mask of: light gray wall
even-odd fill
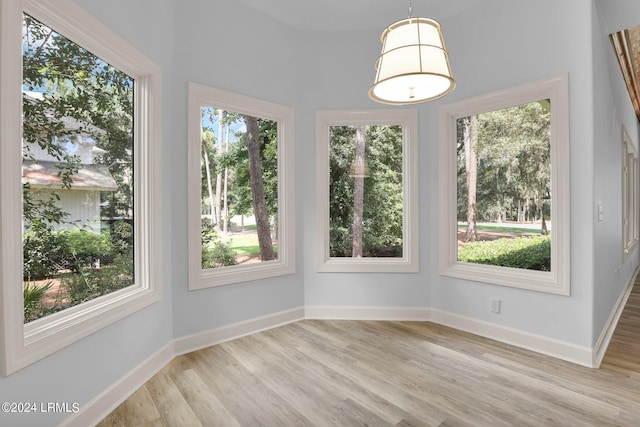
[[[640,8],[634,0],[595,1],[597,14],[593,20],[594,123],[594,147],[595,151],[594,178],[595,210],[600,202],[604,208],[604,220],[595,222],[594,232],[596,264],[594,286],[594,314],[593,341],[597,341],[618,299],[638,266],[640,250],[636,249],[625,261],[622,252],[622,143],[621,130],[623,126],[638,149],[638,120],[633,109],[620,69],[609,39],[609,33],[640,25]]]
[[[441,20],[445,39],[457,84],[456,90],[445,98],[419,106],[420,132],[420,228],[421,270],[419,274],[393,275],[360,275],[315,273],[316,242],[313,227],[305,226],[305,301],[307,305],[380,306],[394,307],[427,306],[582,345],[591,345],[591,314],[593,274],[593,170],[592,128],[587,125],[592,117],[591,30],[591,6],[583,0],[527,2],[494,0],[460,15]],[[572,266],[587,266],[572,270],[572,297],[565,297],[442,277],[438,275],[438,146],[437,109],[441,104],[560,74],[570,73],[572,224]],[[381,108],[365,97],[374,75],[373,64],[379,52],[379,32],[345,32],[336,34],[308,33],[309,61],[316,70],[315,83],[303,108],[310,116],[314,109]],[[310,207],[313,203],[313,186],[306,196],[305,220],[315,222],[315,212]],[[502,315],[489,313],[489,300],[493,297],[502,299]],[[312,139],[312,129],[302,129],[305,133]]]
[[[268,279],[188,292],[187,247],[187,161],[187,83],[191,81],[296,108],[299,96],[299,76],[303,65],[298,59],[299,35],[297,31],[276,22],[239,2],[185,0],[176,5],[174,18],[175,34],[173,80],[173,129],[171,150],[169,155],[172,159],[171,182],[174,193],[174,202],[172,206],[173,260],[173,304],[175,335],[178,337],[289,309],[303,306],[303,260],[301,254],[304,220],[300,214],[303,186],[296,180],[297,231],[297,274]],[[300,138],[296,128],[296,159],[303,159],[306,141]],[[304,171],[297,168],[296,177]]]
[[[584,346],[592,346],[631,268],[623,264],[619,280],[610,280],[620,260],[604,253],[618,244],[619,201],[610,187],[619,185],[619,156],[608,146],[615,137],[611,107],[617,109],[619,122],[633,123],[624,104],[623,92],[612,76],[612,64],[590,1],[578,0],[523,2],[492,0],[467,13],[441,20],[458,87],[448,98],[419,106],[420,245],[422,270],[416,274],[321,274],[316,272],[314,152],[315,111],[325,109],[360,109],[383,108],[366,97],[379,51],[379,31],[327,33],[298,31],[275,22],[235,1],[151,0],[102,2],[79,0],[79,3],[161,65],[164,73],[163,210],[164,299],[160,302],[6,378],[0,378],[0,401],[66,401],[83,403],[97,395],[171,339],[303,305],[410,307],[432,307]],[[441,104],[568,72],[570,80],[571,158],[572,296],[566,297],[441,277],[437,274],[438,187],[437,108]],[[187,81],[192,81],[295,107],[296,117],[296,153],[297,273],[293,275],[191,292],[187,290],[186,132]],[[10,425],[53,425],[60,421],[64,415],[44,415],[39,418],[16,417],[0,423]],[[595,200],[605,200],[610,215],[603,223],[595,224]],[[502,299],[502,315],[489,313],[489,298]],[[604,22],[625,20],[629,14],[607,11]],[[617,5],[631,5],[636,1],[608,0]],[[599,81],[611,78],[612,95],[608,95],[609,85]],[[594,100],[603,99],[603,105],[594,105]]]
[[[163,258],[164,296],[163,300],[112,325],[50,356],[7,377],[0,377],[0,402],[19,402],[77,402],[81,406],[105,390],[173,338],[172,303],[172,246],[171,223],[172,189],[168,179],[162,187],[164,231],[162,238],[163,248]],[[165,136],[161,150],[170,153],[172,127],[171,112],[173,108],[171,90],[172,45],[173,41],[172,4],[171,0],[141,0],[133,2],[125,0],[112,0],[108,2],[98,2],[90,0],[79,0],[78,3],[156,62],[162,66],[163,76],[163,132]],[[8,414],[0,413],[0,426],[53,426],[69,415],[64,413]],[[163,168],[170,169],[173,163],[169,155],[163,157]]]

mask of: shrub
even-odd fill
[[[46,278],[56,274],[58,270],[65,268],[64,243],[59,234],[45,227],[34,227],[29,231],[25,232],[23,238],[23,278],[26,280],[38,280]]]
[[[203,269],[235,265],[237,264],[236,255],[229,243],[226,243],[216,238],[213,242],[203,246],[202,251],[202,259],[201,263]]]
[[[129,222],[123,221],[116,221],[110,227],[110,235],[113,253],[114,255],[121,254],[128,254],[132,253],[133,247],[133,240],[134,236],[133,231],[133,227]]]
[[[112,264],[98,268],[86,268],[82,266],[77,274],[72,274],[64,275],[61,279],[63,285],[66,289],[71,306],[76,305],[129,286],[133,284],[133,261],[130,256],[116,256]]]
[[[492,241],[482,241],[466,243],[458,252],[458,260],[464,262],[493,265],[507,267],[543,271],[551,271],[551,236],[535,236],[533,237],[503,238]]]
[[[65,258],[69,268],[73,271],[79,272],[83,268],[93,267],[102,256],[111,254],[112,250],[112,245],[111,240],[108,234],[98,234],[82,229],[75,229],[70,231],[61,231],[59,234],[62,239]]]
[[[24,321],[27,322],[36,318],[38,313],[41,311],[42,307],[41,300],[47,291],[49,291],[54,283],[50,281],[41,286],[38,286],[34,283],[27,283],[23,288],[23,299]]]

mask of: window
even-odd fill
[[[448,276],[560,294],[569,294],[569,222],[568,93],[566,76],[562,76],[440,106],[440,273]]]
[[[635,249],[638,244],[639,238],[639,223],[638,181],[639,177],[638,170],[638,154],[624,126],[622,130],[623,148],[622,152],[623,154],[622,163],[623,169],[622,184],[623,220],[622,218],[623,230],[623,252],[625,258]]]
[[[205,86],[189,83],[189,268],[190,272],[189,289],[197,289],[293,273],[295,269],[294,250],[294,170],[293,109]]]
[[[9,374],[158,300],[161,294],[160,276],[155,269],[160,265],[159,238],[159,143],[159,68],[71,1],[51,2],[25,1],[7,3],[2,15],[2,103],[0,108],[2,129],[1,184],[3,206],[2,223],[2,270],[4,333],[4,372]]]
[[[316,191],[318,258],[318,272],[417,272],[419,267],[418,260],[417,143],[417,110],[397,110],[347,111],[319,111],[316,116],[316,154],[317,164]]]

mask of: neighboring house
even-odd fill
[[[53,192],[59,196],[58,206],[69,214],[63,224],[54,224],[54,229],[70,229],[76,227],[83,227],[100,233],[100,195],[102,191],[117,191],[117,185],[107,166],[94,163],[105,151],[97,147],[96,135],[103,135],[104,131],[89,124],[67,117],[60,119],[64,125],[64,131],[69,133],[55,138],[53,142],[62,147],[67,154],[77,156],[80,161],[78,172],[71,177],[73,182],[70,188],[63,188],[61,178],[58,174],[63,163],[50,154],[36,143],[26,143],[25,152],[29,153],[29,158],[23,158],[23,182],[28,183],[36,199],[48,200]],[[28,99],[37,102],[38,94],[24,93]]]

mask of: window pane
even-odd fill
[[[551,208],[551,109],[549,99],[461,118],[457,122],[457,221],[458,261],[533,270],[551,271],[551,231],[552,227]]]
[[[24,323],[132,285],[134,280],[133,216],[133,154],[133,96],[134,80],[127,75],[25,13],[23,19],[23,140],[21,144],[23,155],[23,239]]]
[[[402,126],[361,125],[357,126],[329,126],[329,190],[330,240],[329,257],[384,257],[401,258],[403,254],[403,137]]]
[[[202,247],[201,268],[209,269],[278,259],[278,169],[277,165],[278,123],[275,121],[224,110],[205,105],[201,110],[201,195]]]

